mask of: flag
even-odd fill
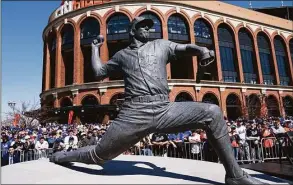
[[[20,114],[15,114],[14,117],[13,125],[15,126],[18,125],[18,124],[20,120]]]
[[[74,110],[70,110],[68,116],[68,124],[72,124],[72,120],[74,112],[72,111]]]

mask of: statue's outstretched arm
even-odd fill
[[[215,57],[215,54],[213,50],[210,50],[205,47],[201,47],[197,45],[193,44],[178,44],[176,48],[176,53],[177,55],[186,56],[197,56],[198,58],[199,65],[204,67],[210,64],[214,61]]]

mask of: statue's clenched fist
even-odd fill
[[[97,35],[97,38],[93,40],[92,45],[92,47],[99,47],[103,44],[104,40],[104,39],[103,35],[99,35],[98,37]]]
[[[215,59],[215,54],[213,50],[210,50],[206,49],[206,50],[200,58],[200,60],[199,65],[203,67],[210,65]]]

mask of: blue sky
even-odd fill
[[[4,113],[11,109],[7,106],[8,101],[15,101],[19,107],[22,101],[34,103],[35,102],[39,102],[39,95],[41,91],[42,81],[42,71],[43,49],[42,32],[48,22],[49,15],[60,5],[61,0],[59,1],[2,1],[1,7],[2,29],[2,100],[1,104],[2,108],[1,112],[2,118],[6,118]],[[281,1],[252,1],[252,5],[254,8],[268,6],[281,6]],[[249,5],[248,1],[224,1],[228,3],[247,8]],[[284,1],[284,5],[288,5],[292,6],[292,2]]]

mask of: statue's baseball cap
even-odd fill
[[[142,17],[135,17],[131,23],[131,24],[130,28],[132,29],[136,28],[136,26],[140,24],[144,24],[148,26],[149,28],[153,27],[154,23],[152,19],[150,19]]]

